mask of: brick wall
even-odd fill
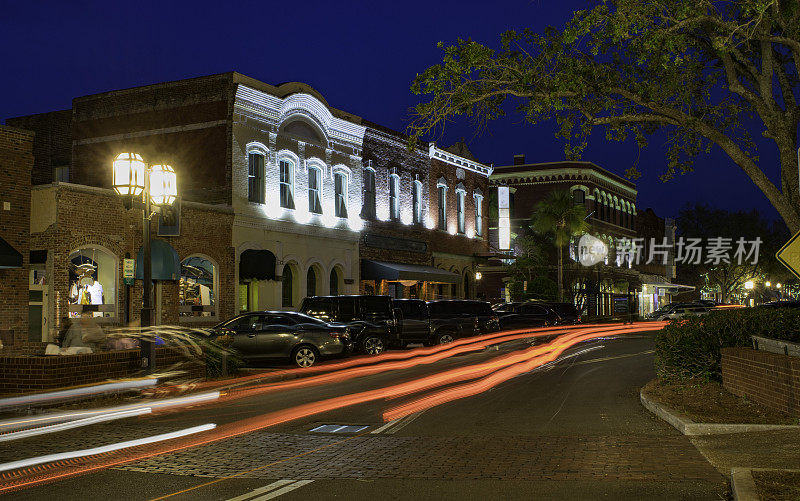
[[[72,109],[64,110],[6,119],[7,125],[36,132],[33,149],[34,163],[31,175],[32,185],[53,183],[55,167],[69,166],[71,162],[72,142],[71,132],[72,116]]]
[[[125,306],[122,273],[123,257],[135,258],[141,245],[142,210],[125,210],[120,199],[109,190],[61,184],[46,190],[55,190],[57,223],[49,226],[44,232],[32,234],[32,248],[48,250],[47,271],[50,301],[51,335],[52,340],[65,329],[68,309],[69,255],[77,249],[86,248],[90,258],[94,248],[107,250],[117,261],[117,285],[116,289],[117,317],[109,323],[113,325],[121,325]],[[218,290],[214,290],[220,316],[203,324],[211,324],[233,316],[235,307],[234,258],[231,233],[233,214],[229,209],[185,203],[181,213],[181,235],[177,237],[157,237],[157,224],[151,224],[151,238],[164,240],[174,248],[181,260],[193,255],[202,255],[217,264]],[[161,281],[161,324],[178,324],[178,281]],[[129,307],[131,322],[138,320],[142,297],[142,281],[138,279],[130,289]],[[104,284],[106,294],[111,293],[108,284]]]
[[[57,389],[141,375],[141,361],[139,349],[78,355],[40,356],[0,356],[0,394],[10,394],[31,393],[39,391]],[[183,376],[194,379],[205,377],[205,364],[198,360],[188,360],[181,353],[168,348],[156,348],[156,367],[164,368],[180,363],[180,368],[188,372]]]
[[[748,398],[767,407],[800,417],[800,358],[745,348],[722,348],[721,353],[722,376],[724,387],[733,394]]]
[[[28,265],[30,245],[30,189],[31,169],[33,165],[33,133],[0,125],[0,236],[23,256],[23,267],[16,269],[0,269],[0,296],[2,303],[0,310],[0,341],[6,346],[10,347],[24,343],[28,336]]]

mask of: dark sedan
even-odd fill
[[[498,313],[501,330],[529,328],[556,325],[560,324],[560,317],[553,309],[543,303],[529,302],[523,303],[511,303],[495,310]]]
[[[350,336],[348,327],[328,323],[300,313],[281,311],[264,311],[241,314],[212,328],[212,336],[230,335],[233,339],[232,346],[245,361],[258,361],[270,359],[288,359],[298,367],[309,367],[315,364],[320,358],[347,354],[350,350]]]

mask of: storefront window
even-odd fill
[[[215,287],[217,268],[209,259],[198,256],[192,256],[183,260],[181,264],[181,275],[179,283],[179,317],[216,317],[216,292]]]
[[[68,296],[69,306],[68,311],[71,318],[79,317],[83,312],[91,312],[94,317],[105,317],[112,318],[116,316],[116,304],[117,260],[114,255],[102,249],[95,247],[87,247],[76,250],[69,255],[69,267]]]

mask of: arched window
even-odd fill
[[[69,304],[68,311],[71,318],[79,317],[85,313],[95,317],[111,318],[116,317],[117,296],[117,274],[118,260],[113,254],[98,246],[86,246],[73,251],[68,258],[68,298]]]
[[[374,219],[376,214],[376,198],[375,175],[375,171],[371,168],[366,168],[363,172],[364,203],[362,211],[362,217],[369,219]]]
[[[341,171],[334,174],[335,211],[335,217],[345,218],[348,217],[347,208],[347,174]]]
[[[216,307],[216,294],[217,268],[212,261],[202,256],[191,256],[184,259],[181,263],[181,274],[179,282],[179,316],[183,318],[196,317],[213,317],[217,316]]]
[[[437,185],[438,191],[438,229],[447,231],[446,195],[447,189],[446,181],[444,181],[444,178],[440,178]]]
[[[389,197],[390,219],[396,221],[400,219],[399,192],[399,177],[396,173],[389,176]]]
[[[422,184],[419,180],[415,180],[413,184],[412,193],[412,220],[413,224],[421,224],[422,220]]]
[[[483,197],[482,193],[478,190],[474,193],[475,213],[475,236],[480,237],[483,235],[483,224],[482,209]]]
[[[308,296],[313,296],[317,295],[317,275],[314,266],[310,266],[308,270],[307,275],[307,290],[306,292]]]
[[[336,266],[331,270],[330,277],[330,295],[333,296],[339,295],[339,287],[340,275]]]
[[[265,204],[265,158],[263,154],[251,151],[248,155],[248,201],[258,203]]]
[[[321,171],[319,168],[311,166],[308,170],[308,209],[310,213],[321,214],[322,212],[321,197]]]
[[[291,160],[283,159],[279,161],[280,173],[280,205],[282,208],[295,209],[294,198],[294,164]]]
[[[290,307],[294,306],[294,290],[296,286],[294,274],[291,264],[288,264],[284,266],[282,277],[282,307]]]
[[[585,201],[585,192],[581,189],[575,189],[572,193],[575,205],[583,205]]]
[[[465,191],[461,190],[457,190],[456,195],[457,226],[457,231],[460,235],[465,233]]]

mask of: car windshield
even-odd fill
[[[297,323],[302,324],[328,325],[323,321],[308,315],[302,313],[290,312],[283,312],[282,314]]]

